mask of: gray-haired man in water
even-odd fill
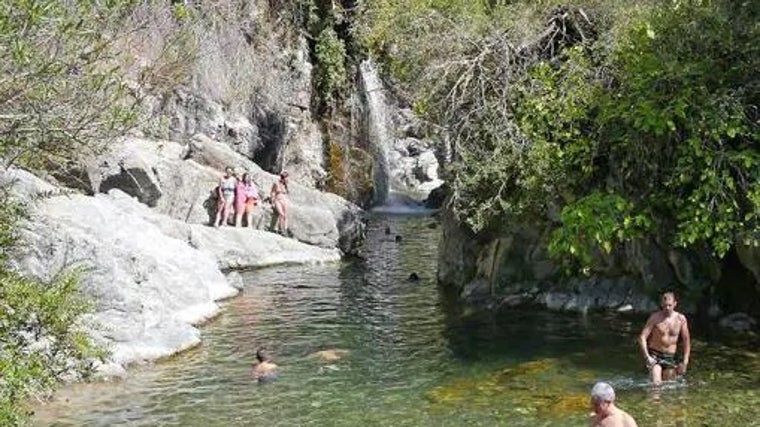
[[[615,405],[615,394],[614,390],[610,384],[603,382],[598,382],[593,387],[591,391],[591,405],[593,410],[592,419],[590,425],[593,427],[637,427],[636,421],[627,413]]]
[[[661,310],[650,315],[640,335],[639,342],[646,365],[650,372],[652,381],[656,385],[660,385],[663,380],[674,380],[677,373],[681,375],[685,374],[689,363],[691,349],[690,336],[687,320],[683,314],[675,311],[677,303],[675,294],[671,292],[664,292],[661,298]],[[683,359],[679,362],[676,357],[676,352],[679,335],[683,341]]]

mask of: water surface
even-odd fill
[[[649,389],[635,340],[644,318],[612,315],[575,315],[523,310],[486,314],[473,314],[448,302],[435,286],[436,255],[439,231],[432,217],[375,216],[371,219],[365,260],[318,266],[273,268],[244,274],[246,288],[241,295],[225,303],[225,313],[203,328],[202,346],[151,366],[135,368],[127,380],[111,383],[77,385],[61,390],[51,403],[36,407],[35,425],[46,426],[331,426],[586,426],[588,410],[587,393],[594,381],[604,379],[616,385],[620,406],[632,413],[641,426],[760,426],[760,359],[755,342],[743,343],[741,347],[696,340],[691,370],[687,379],[656,394]],[[251,380],[250,371],[256,348],[267,347],[283,370],[279,382],[260,385]],[[325,361],[308,355],[326,349],[348,350],[349,354],[340,360]],[[408,280],[412,271],[421,278],[417,281]]]

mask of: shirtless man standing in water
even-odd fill
[[[640,335],[639,340],[640,347],[651,375],[652,382],[656,385],[660,385],[663,380],[674,380],[676,374],[682,375],[686,373],[690,358],[691,347],[689,330],[686,317],[675,310],[677,303],[674,293],[666,291],[661,298],[661,310],[651,314]],[[679,362],[676,358],[676,353],[679,336],[683,339],[683,360]]]

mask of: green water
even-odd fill
[[[154,365],[134,369],[126,381],[72,386],[61,391],[50,403],[36,406],[35,426],[76,426],[382,426],[587,426],[587,393],[594,381],[602,379],[612,382],[618,390],[619,405],[630,412],[642,426],[760,426],[760,359],[757,343],[726,344],[725,340],[709,340],[696,340],[688,379],[655,395],[649,388],[635,340],[644,318],[594,315],[586,317],[533,311],[514,311],[485,315],[467,314],[446,301],[435,286],[436,251],[439,234],[430,217],[373,217],[370,222],[366,260],[323,266],[275,268],[245,274],[246,287],[242,295],[225,303],[225,313],[203,328],[203,346]],[[283,370],[278,382],[260,385],[251,380],[250,369],[257,347],[267,347]],[[350,353],[340,360],[324,361],[308,355],[326,349],[344,349]],[[422,279],[415,282],[406,279],[415,271]],[[398,244],[394,239],[395,233],[404,237]]]

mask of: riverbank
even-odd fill
[[[108,359],[98,366],[98,375],[105,378],[126,376],[128,366],[169,356],[199,344],[202,337],[197,325],[218,314],[220,300],[236,295],[235,279],[229,281],[225,274],[233,270],[258,268],[282,265],[338,262],[342,257],[339,249],[312,246],[265,231],[228,227],[217,229],[201,224],[190,224],[156,212],[117,188],[91,197],[55,186],[21,170],[11,169],[2,177],[19,199],[27,201],[28,218],[19,225],[20,243],[12,261],[15,269],[45,280],[66,271],[81,270],[80,288],[94,303],[94,311],[82,320],[96,342],[110,352]]]
[[[322,425],[341,426],[372,425],[457,426],[482,425],[515,427],[540,425],[577,426],[587,422],[588,390],[600,378],[614,383],[622,407],[636,416],[641,425],[752,425],[760,407],[753,374],[760,366],[759,347],[705,339],[702,329],[694,329],[694,353],[687,384],[664,391],[658,404],[653,403],[634,338],[646,319],[640,315],[560,313],[517,309],[500,312],[467,312],[452,304],[435,284],[436,246],[441,230],[430,228],[429,217],[370,216],[364,259],[318,265],[263,269],[241,274],[243,289],[240,295],[225,302],[226,311],[203,327],[204,345],[141,370],[118,384],[79,384],[61,391],[50,403],[36,407],[35,425],[123,425],[248,426],[252,419],[274,425]],[[260,345],[268,348],[282,369],[279,381],[259,387],[250,376],[251,364]],[[340,360],[323,361],[308,356],[325,348],[347,350]],[[409,273],[416,272],[421,280],[409,281]]]

